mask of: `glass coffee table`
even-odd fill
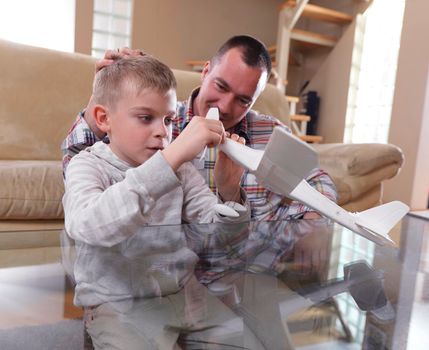
[[[378,246],[340,226],[324,220],[310,220],[145,227],[118,245],[111,247],[95,247],[71,241],[63,231],[54,229],[26,232],[0,232],[0,349],[80,349],[100,346],[101,334],[111,334],[125,350],[137,344],[149,344],[155,348],[218,349],[429,349],[429,291],[429,219],[410,213],[392,233],[397,247]],[[84,310],[74,304],[93,305]],[[76,279],[79,283],[75,295]],[[84,318],[89,330],[84,328]]]

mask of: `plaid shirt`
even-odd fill
[[[188,225],[184,227],[188,247],[200,257],[196,267],[196,274],[200,282],[208,284],[232,272],[243,271],[278,275],[285,271],[289,262],[289,266],[293,260],[294,244],[314,229],[319,230],[321,234],[328,234],[328,219],[304,220],[271,221],[231,224]],[[326,232],[321,231],[319,227],[326,227]]]
[[[100,140],[92,131],[88,125],[84,118],[84,111],[81,111],[77,116],[75,121],[61,145],[61,149],[63,154],[62,162],[63,172],[63,176],[65,179],[65,172],[68,165],[72,157],[76,155],[81,151],[91,146],[95,143]],[[107,135],[105,138],[107,139]]]
[[[268,190],[258,184],[254,175],[246,171],[242,178],[241,185],[246,192],[251,205],[251,212],[252,220],[263,221],[293,219],[299,219],[305,213],[313,210],[296,201],[291,200]],[[246,145],[252,148],[262,150],[264,149],[275,127],[280,126],[290,130],[276,118],[260,114],[251,109],[239,123],[227,131],[238,134],[246,139]],[[61,147],[63,152],[63,169],[64,173],[71,158],[82,150],[99,140],[91,130],[83,118],[83,113],[81,111]],[[199,91],[197,88],[192,93],[188,100],[177,104],[176,118],[173,123],[173,139],[177,137],[193,117],[193,102]],[[330,177],[323,170],[315,169],[306,180],[313,187],[330,199],[335,201],[337,196],[335,187]],[[214,180],[214,166],[216,158],[216,148],[209,148],[203,161],[194,160],[194,164],[200,172],[213,192],[217,191]],[[107,140],[107,136],[103,140]]]
[[[258,184],[254,175],[246,171],[242,178],[241,185],[246,192],[251,205],[252,213],[251,211],[252,220],[262,221],[292,219],[300,219],[305,212],[314,211],[300,203],[279,195],[266,189]],[[291,132],[287,127],[274,117],[263,115],[251,109],[241,121],[227,132],[238,134],[246,139],[246,145],[254,149],[263,150],[266,146],[275,127],[280,126]],[[192,93],[187,101],[179,102],[177,106],[177,113],[173,128],[173,138],[177,137],[194,116],[193,109],[193,104],[194,100],[198,94],[199,89],[195,89]],[[337,195],[335,187],[331,179],[326,172],[319,169],[315,169],[306,180],[313,187],[330,199],[336,201]],[[211,148],[207,150],[203,164],[199,163],[198,160],[194,160],[194,164],[199,170],[202,175],[213,192],[216,191],[214,176],[214,166],[216,158],[216,148]]]

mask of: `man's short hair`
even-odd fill
[[[97,103],[114,107],[116,103],[122,96],[125,92],[129,93],[131,89],[124,88],[130,86],[136,95],[146,88],[155,90],[160,93],[164,93],[172,89],[176,89],[177,84],[173,73],[169,67],[155,58],[149,55],[142,56],[123,58],[116,61],[110,65],[105,67],[98,72],[95,77],[93,87],[93,96],[95,103]]]
[[[225,53],[234,48],[237,48],[241,50],[243,60],[248,66],[253,67],[258,67],[262,69],[266,70],[268,76],[270,75],[272,67],[271,59],[269,54],[264,44],[260,41],[253,37],[245,35],[240,35],[238,36],[234,36],[227,40],[218,50],[211,60],[212,64],[216,64],[222,57]]]

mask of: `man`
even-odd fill
[[[253,104],[264,89],[271,71],[271,60],[265,46],[258,40],[250,36],[240,35],[231,38],[223,44],[212,59],[205,64],[202,74],[202,82],[200,87],[194,90],[188,100],[178,103],[176,119],[174,125],[173,138],[177,136],[195,115],[204,117],[210,107],[218,107],[220,114],[220,118],[226,131],[237,134],[245,139],[248,146],[257,149],[264,149],[275,126],[285,126],[274,117],[262,115],[250,109]],[[254,175],[245,172],[241,184],[246,191],[251,205],[252,213],[252,220],[274,220],[303,218],[319,218],[318,214],[298,202],[290,200],[274,193],[257,184]],[[92,99],[88,105],[86,112],[79,115],[67,138],[62,145],[64,155],[63,162],[65,168],[72,156],[104,136],[96,127],[90,116],[92,105]],[[336,201],[336,193],[334,184],[327,174],[316,168],[307,179],[309,184],[331,199]],[[204,159],[196,159],[194,163],[204,177],[212,190],[216,191],[213,174],[214,166],[216,159],[216,150],[212,148],[208,150]],[[143,54],[138,50],[123,49],[117,52],[107,51],[104,59],[96,64],[96,69],[101,69],[112,61],[119,57]]]

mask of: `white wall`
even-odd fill
[[[389,138],[389,142],[399,146],[405,153],[405,165],[398,177],[385,183],[384,197],[386,201],[398,199],[407,203],[414,209],[426,209],[429,187],[429,42],[427,35],[429,28],[427,17],[429,10],[429,0],[408,0],[405,7],[404,20],[398,63],[398,67]]]
[[[132,46],[143,49],[159,58],[172,68],[191,69],[185,64],[186,60],[207,60],[214,54],[218,47],[230,37],[239,34],[247,34],[256,36],[268,46],[276,43],[278,14],[278,6],[283,0],[222,0],[212,1],[190,0],[135,0],[134,7],[132,38]]]

